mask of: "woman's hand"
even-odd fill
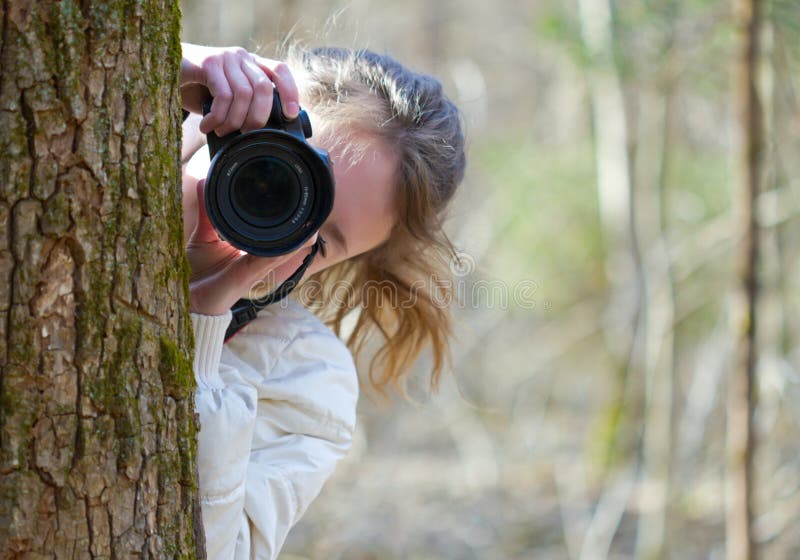
[[[219,137],[240,129],[244,132],[263,127],[267,121],[272,107],[272,92],[275,87],[280,95],[285,116],[291,119],[296,118],[299,112],[299,96],[297,87],[289,69],[283,62],[262,58],[238,47],[221,48],[217,47],[207,47],[183,43],[180,86],[183,106],[188,111],[201,114],[204,101],[210,96],[214,98],[210,113],[204,117],[200,124],[200,131],[206,134],[213,130]]]
[[[226,312],[238,299],[252,296],[249,292],[252,288],[267,279],[274,289],[294,272],[308,253],[310,248],[316,240],[316,235],[299,249],[291,253],[275,257],[258,257],[241,251],[219,238],[206,213],[204,199],[204,180],[197,182],[197,220],[195,228],[186,246],[187,255],[191,269],[190,286],[190,312],[208,315],[220,315]]]

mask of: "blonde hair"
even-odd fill
[[[362,156],[364,147],[359,138],[375,138],[391,148],[398,157],[395,183],[397,219],[387,241],[372,250],[327,268],[313,277],[320,288],[316,294],[305,293],[323,318],[341,337],[344,318],[358,308],[357,320],[346,341],[354,355],[362,354],[374,332],[381,336],[381,345],[370,362],[368,380],[382,394],[390,386],[405,395],[407,373],[422,350],[430,343],[432,350],[431,390],[435,390],[449,358],[448,340],[452,333],[449,306],[454,290],[450,266],[457,255],[442,227],[445,208],[463,177],[465,166],[464,139],[458,108],[444,95],[438,79],[410,71],[390,57],[363,50],[321,48],[308,51],[292,47],[285,58],[297,80],[301,95],[301,104],[317,116],[315,134],[342,143],[352,159]],[[336,285],[348,287],[346,301],[332,293]]]

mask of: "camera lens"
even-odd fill
[[[333,205],[334,187],[332,171],[326,154],[317,150],[296,136],[280,130],[261,129],[248,133],[214,141],[224,143],[211,152],[213,156],[205,187],[205,204],[209,219],[221,238],[237,248],[259,256],[273,256],[285,254],[298,248],[317,231],[330,213]]]
[[[230,183],[231,196],[234,209],[244,220],[255,226],[264,227],[278,226],[288,220],[298,208],[301,198],[301,185],[293,169],[283,160],[268,156],[251,159],[240,166]]]

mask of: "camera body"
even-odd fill
[[[313,134],[307,113],[303,109],[295,120],[288,120],[283,114],[279,97],[276,90],[273,94],[273,105],[269,119],[263,128],[243,133],[237,131],[221,138],[211,131],[207,136],[211,161],[204,190],[206,211],[213,226],[221,237],[237,248],[257,256],[275,256],[288,253],[302,246],[322,225],[332,211],[334,196],[334,176],[327,152],[311,146],[307,141]],[[203,111],[205,115],[210,111],[211,101],[206,101]]]

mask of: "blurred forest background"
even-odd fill
[[[739,342],[733,306],[739,286],[736,254],[744,233],[740,214],[732,70],[738,48],[730,0],[532,0],[495,2],[416,0],[183,0],[184,40],[216,45],[237,44],[271,57],[287,36],[313,46],[331,44],[388,52],[414,69],[437,75],[463,110],[469,142],[469,174],[451,214],[449,229],[464,258],[453,266],[460,284],[453,375],[437,397],[425,397],[425,359],[419,364],[414,403],[361,398],[358,438],[350,455],[288,539],[283,559],[476,559],[725,558],[726,396]],[[800,0],[772,0],[764,5],[756,85],[761,99],[764,134],[761,191],[755,202],[760,232],[759,284],[753,468],[753,540],[762,558],[800,558],[800,184]]]

